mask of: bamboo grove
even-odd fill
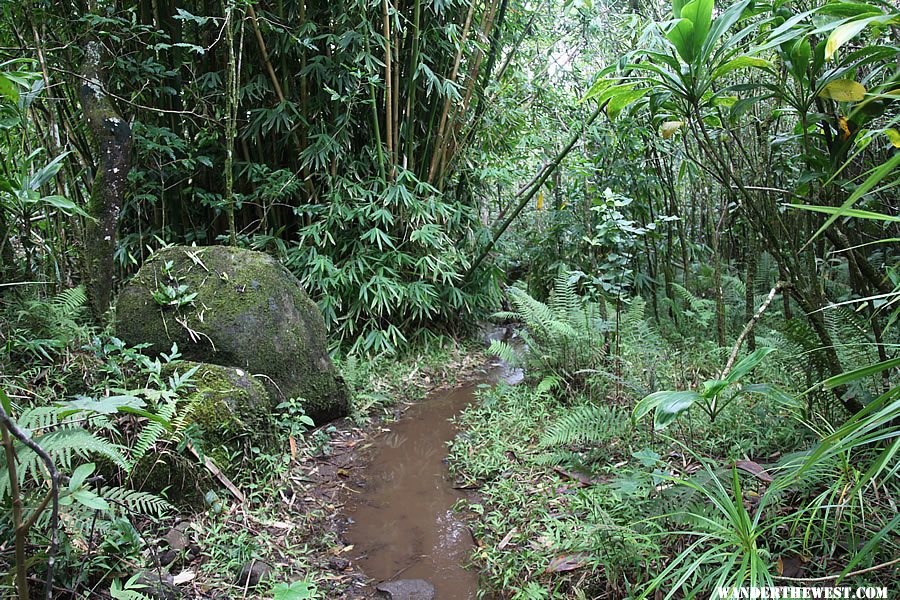
[[[340,322],[346,337],[368,335],[364,348],[376,351],[393,348],[417,324],[484,305],[491,293],[490,277],[464,289],[461,280],[480,226],[463,157],[478,129],[492,85],[510,65],[519,33],[523,14],[510,15],[507,1],[411,3],[365,2],[186,3],[148,1],[135,4],[108,2],[5,3],[3,9],[6,45],[25,49],[11,54],[7,68],[29,73],[20,117],[25,135],[20,150],[32,163],[10,156],[7,170],[25,172],[67,155],[52,167],[54,194],[99,213],[115,214],[121,236],[115,246],[115,273],[122,277],[137,267],[159,242],[212,243],[219,239],[278,250],[297,273],[313,287],[331,324]],[[94,104],[130,125],[129,139],[113,150],[135,166],[97,164],[103,133],[79,113],[79,97],[88,82],[94,82],[103,97]],[[29,264],[26,270],[44,269],[62,282],[80,278],[81,269],[69,251],[73,236],[54,238],[63,228],[48,229],[45,264]],[[128,173],[120,208],[87,199],[117,184],[93,178],[101,171],[107,180],[113,171]],[[89,277],[98,315],[109,305],[109,292],[97,288],[113,277],[112,263]],[[18,222],[4,224],[5,252]],[[41,211],[29,210],[19,221],[26,224]],[[78,218],[55,212],[54,220]]]

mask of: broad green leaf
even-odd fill
[[[654,426],[656,430],[661,430],[665,428],[693,405],[700,397],[696,392],[670,392],[663,397],[656,408],[654,415]]]
[[[299,581],[288,584],[284,583],[280,583],[273,588],[273,600],[309,600],[318,596],[318,588],[312,583],[304,581]]]
[[[724,379],[730,383],[735,383],[748,374],[767,356],[776,350],[770,347],[763,347],[756,350],[736,363]]]
[[[110,511],[110,506],[106,500],[87,490],[82,489],[72,493],[71,495],[73,499],[90,509],[102,511]]]
[[[81,487],[86,479],[94,472],[96,467],[94,463],[87,463],[79,466],[75,469],[71,476],[69,484],[69,489],[74,491]]]
[[[598,97],[602,94],[615,83],[615,80],[609,79],[599,79],[593,83],[588,91],[584,96],[582,100],[583,101]]]
[[[848,18],[859,17],[864,15],[883,14],[880,10],[871,5],[859,2],[829,2],[818,9],[818,14],[833,16],[843,18]]]
[[[596,97],[597,100],[601,105],[619,95],[632,91],[637,85],[637,83],[625,83],[616,85],[606,86]]]
[[[43,202],[60,210],[67,215],[77,215],[88,218],[91,218],[82,208],[72,201],[60,195],[49,195],[51,196],[46,196],[41,199]]]
[[[862,31],[868,25],[867,20],[863,19],[864,20],[852,21],[836,28],[828,37],[825,50],[825,56],[826,60],[831,60],[839,48]]]
[[[835,28],[830,34],[827,40],[825,48],[825,59],[831,61],[838,49],[857,35],[870,25],[876,23],[887,23],[896,22],[896,15],[877,14],[872,16],[852,21],[843,24]]]
[[[675,25],[666,37],[675,47],[679,55],[684,61],[688,63],[692,62],[693,56],[692,40],[693,38],[693,24],[689,19],[681,18]]]
[[[684,5],[681,12],[682,17],[690,20],[692,24],[691,35],[691,54],[692,58],[698,54],[706,39],[709,32],[712,21],[712,13],[714,5],[714,0],[694,0]]]
[[[840,79],[829,82],[818,92],[820,97],[842,102],[858,102],[863,100],[867,90],[863,85],[855,81],[847,79]]]
[[[716,396],[729,385],[729,381],[718,379],[713,380],[708,380],[703,383],[703,389],[702,396],[706,398],[712,398]]]
[[[791,70],[796,79],[803,81],[807,80],[807,72],[810,62],[812,49],[810,43],[806,38],[802,38],[795,43],[791,48],[790,54]]]
[[[6,76],[0,73],[0,96],[3,96],[13,104],[17,104],[19,97],[19,93],[16,84]]]
[[[12,404],[10,399],[6,392],[0,387],[0,403],[7,415],[7,416],[11,416],[12,412]]]
[[[762,58],[747,56],[739,56],[721,65],[713,71],[712,78],[717,79],[728,73],[741,69],[748,68],[766,68],[771,66],[770,62]]]
[[[655,409],[655,427],[659,429],[664,428],[682,412],[690,407],[701,396],[693,391],[660,391],[651,394],[639,401],[633,410],[632,419],[635,424]]]
[[[661,459],[661,455],[649,448],[645,448],[640,451],[632,453],[632,456],[638,460],[644,467],[653,467],[657,465]]]
[[[650,89],[636,89],[618,94],[610,99],[606,109],[608,117],[614,121],[620,113],[628,106],[647,94]]]

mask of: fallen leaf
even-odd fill
[[[584,566],[581,555],[575,554],[569,555],[561,555],[551,560],[545,572],[565,572],[575,570]]]
[[[173,585],[180,585],[191,581],[197,576],[194,572],[190,570],[185,570],[173,577]]]
[[[517,532],[517,528],[514,528],[508,532],[498,545],[498,550],[502,550],[508,545],[512,538]]]
[[[735,467],[751,474],[758,478],[760,480],[768,483],[773,481],[773,479],[761,465],[753,461],[745,460],[741,460],[735,462]]]

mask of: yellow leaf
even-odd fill
[[[829,82],[819,93],[819,96],[841,102],[857,102],[863,100],[867,91],[863,85],[855,81],[847,79],[842,79]]]
[[[541,210],[543,206],[543,193],[541,190],[538,195],[537,202],[537,210]]]
[[[825,54],[826,60],[831,60],[836,52],[841,46],[861,32],[869,23],[868,19],[847,22],[833,30],[826,43]]]
[[[891,128],[886,130],[885,129],[885,133],[890,140],[893,146],[900,149],[900,133],[897,129]]]
[[[672,137],[678,130],[683,125],[683,121],[666,121],[661,126],[661,134],[664,139],[668,139]]]
[[[851,136],[851,132],[847,118],[843,116],[839,116],[838,121],[839,128],[841,132],[841,139],[846,140]]]

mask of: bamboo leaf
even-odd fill
[[[891,222],[900,222],[900,216],[889,215],[858,209],[842,209],[838,207],[802,205],[798,204],[788,204],[787,206],[804,210],[829,214],[840,214],[840,216],[844,216]]]

